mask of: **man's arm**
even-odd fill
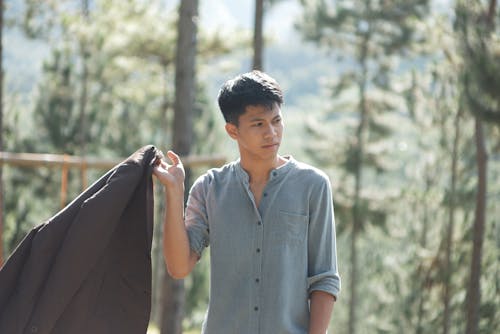
[[[335,301],[340,291],[340,278],[337,268],[336,243],[335,223],[331,187],[328,179],[326,176],[324,180],[320,185],[318,190],[314,192],[314,197],[312,203],[316,204],[311,211],[308,236],[309,254],[308,270],[309,274],[310,320],[309,334],[326,333]]]
[[[330,294],[323,291],[312,291],[310,298],[310,321],[308,334],[325,334],[328,328],[329,323],[332,311],[334,306],[335,298]]]
[[[153,173],[165,187],[165,205],[166,211],[163,229],[163,253],[168,272],[174,278],[178,279],[186,277],[193,269],[198,259],[198,255],[191,250],[187,233],[184,221],[184,184],[185,172],[180,158],[171,150],[167,154],[173,164],[169,165],[163,161],[153,169]]]

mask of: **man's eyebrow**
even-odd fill
[[[249,120],[250,122],[263,121],[267,118],[260,116],[255,116]],[[274,120],[278,118],[281,118],[281,116],[282,115],[279,114],[275,115],[272,119]]]

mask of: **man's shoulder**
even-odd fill
[[[317,180],[319,182],[325,181],[329,181],[329,178],[325,172],[319,168],[312,165],[308,163],[297,160],[291,158],[291,162],[293,163],[293,172],[296,176],[300,176],[301,178],[305,178],[309,181]]]
[[[207,185],[211,184],[215,180],[222,180],[233,177],[234,171],[234,166],[236,162],[231,162],[219,167],[209,169],[204,173],[198,177],[194,184],[194,185],[199,184],[203,184]]]

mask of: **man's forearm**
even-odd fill
[[[309,334],[325,334],[328,328],[329,323],[330,319],[332,313],[335,300],[332,295],[322,291],[312,291],[310,298],[310,315]]]
[[[163,251],[165,260],[169,274],[175,278],[182,278],[188,275],[194,265],[192,258],[188,237],[184,222],[184,197],[183,190],[174,192],[167,189],[165,197],[165,207],[166,213],[163,228]]]

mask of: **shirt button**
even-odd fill
[[[256,249],[257,253],[260,253],[260,248],[258,248]]]
[[[31,333],[37,333],[38,331],[38,327],[36,326],[32,326],[30,330]]]
[[[275,176],[277,176],[277,172],[275,172],[277,171],[273,172],[273,176],[277,177]]]
[[[259,221],[257,223],[259,226],[263,224],[261,223],[263,222]]]
[[[253,310],[258,311],[258,307],[257,306],[253,308],[255,309]]]
[[[264,195],[262,196],[267,197],[267,193],[266,192],[262,194]]]
[[[257,278],[254,280],[258,283],[261,281],[259,280],[261,279]]]

